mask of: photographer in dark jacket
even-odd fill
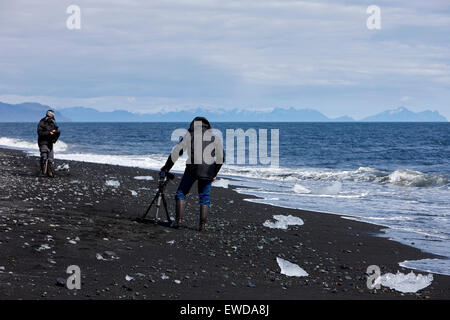
[[[40,160],[41,172],[44,176],[54,177],[53,164],[54,156],[53,145],[58,139],[60,135],[60,132],[55,122],[55,116],[53,110],[48,110],[45,117],[41,119],[38,125],[37,129],[38,139],[38,143],[41,156]]]
[[[178,158],[186,150],[188,157],[184,173],[176,193],[176,226],[178,229],[181,225],[186,203],[186,197],[195,181],[198,181],[198,188],[200,207],[200,216],[199,231],[205,231],[206,219],[210,202],[210,190],[212,183],[215,179],[224,161],[224,153],[222,143],[218,137],[212,134],[210,122],[204,117],[196,117],[191,123],[189,128],[186,134],[177,146],[173,150],[166,163],[161,169],[161,174],[169,172]]]

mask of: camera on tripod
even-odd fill
[[[157,224],[159,220],[158,216],[161,203],[163,203],[166,214],[168,224],[171,226],[172,220],[168,211],[167,204],[164,193],[165,188],[170,180],[174,179],[175,175],[170,173],[166,171],[161,171],[159,175],[157,191],[152,201],[144,214],[140,220],[145,221],[146,217],[150,211],[154,203],[156,202],[156,209],[155,216],[153,220],[154,223]]]
[[[164,171],[161,171],[159,177],[158,186],[162,186],[160,185],[166,183],[166,181],[173,180],[175,176],[174,175],[174,174]]]

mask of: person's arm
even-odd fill
[[[222,143],[220,140],[219,143],[217,145],[219,149],[218,156],[217,154],[215,155],[220,157],[222,154],[222,158],[220,162],[219,160],[219,163],[217,163],[217,159],[216,157],[215,170],[214,179],[215,179],[222,166],[225,161],[225,152],[223,148]],[[216,138],[217,140],[217,137]]]
[[[52,137],[55,141],[55,143],[58,138],[59,138],[60,134],[59,127],[55,124],[57,123],[53,122],[54,126],[54,129],[49,133],[53,136]]]
[[[216,177],[221,168],[223,164],[224,163],[218,164],[216,162],[215,167],[215,172],[214,177]]]
[[[48,137],[50,135],[51,131],[47,130],[44,126],[44,125],[41,120],[41,122],[39,122],[37,132],[39,137],[44,138]]]
[[[182,139],[179,143],[174,149],[176,148],[180,148],[180,150],[178,154],[178,157],[177,155],[173,161],[172,158],[173,152],[171,153],[166,161],[165,165],[160,169],[162,171],[169,172],[174,165],[179,156],[182,156],[183,152],[184,143],[183,140],[185,139]]]
[[[53,144],[54,143],[56,143],[60,136],[61,132],[57,129],[56,130],[52,135]]]
[[[163,171],[169,172],[173,166],[174,164],[174,163],[171,158],[171,155],[169,155],[168,159],[167,159],[165,164],[164,165],[160,170]]]

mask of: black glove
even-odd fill
[[[52,136],[52,143],[57,143],[55,142],[59,139],[60,135],[60,131],[58,130],[57,132],[56,130]]]

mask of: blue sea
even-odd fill
[[[306,209],[337,214],[387,227],[384,236],[438,255],[444,258],[401,262],[402,266],[423,271],[450,275],[450,123],[212,123],[225,135],[227,129],[279,129],[279,167],[275,168],[257,164],[225,164],[219,176],[218,185],[237,187],[237,192],[260,197],[255,201],[282,207]],[[62,133],[60,140],[55,146],[57,163],[62,164],[65,159],[158,169],[162,166],[175,143],[171,139],[172,132],[178,128],[186,128],[189,123],[59,123]],[[38,154],[36,142],[36,124],[24,123],[0,123],[0,146],[25,150],[32,154]],[[182,172],[184,164],[182,159],[174,166],[175,171]]]

